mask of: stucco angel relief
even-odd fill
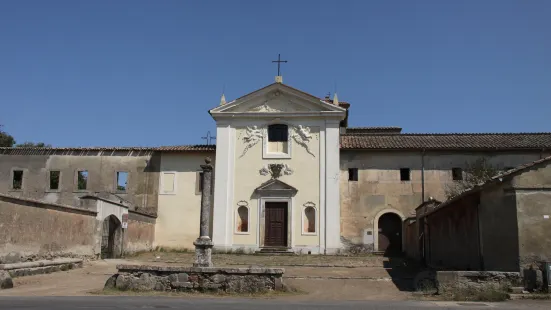
[[[246,129],[245,135],[242,139],[245,144],[245,147],[240,157],[243,157],[246,153],[246,152],[260,141],[262,140],[263,136],[263,129],[259,128],[255,125],[256,126],[248,127]]]
[[[282,110],[277,109],[270,106],[265,102],[265,103],[252,109],[251,108],[251,112],[282,112]]]
[[[307,152],[311,155],[315,157],[309,146],[310,140],[312,140],[313,136],[311,133],[311,129],[308,127],[300,125],[297,126],[299,127],[294,127],[294,131],[292,135],[293,140],[298,144],[303,147],[304,147]]]

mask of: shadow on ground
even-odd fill
[[[413,292],[417,290],[415,282],[419,280],[415,278],[425,270],[421,265],[402,256],[395,256],[389,257],[383,262],[383,266],[388,274],[391,278],[393,283],[400,291]]]

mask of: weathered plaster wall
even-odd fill
[[[97,233],[98,224],[95,212],[62,206],[29,201],[15,198],[0,196],[0,261],[6,263],[59,256],[79,256],[94,257],[99,250],[97,247],[99,235]]]
[[[428,249],[427,258],[427,263],[432,267],[461,270],[480,270],[481,266],[480,247],[478,229],[478,214],[477,207],[479,198],[477,194],[473,194],[432,213],[425,217],[425,221],[427,225],[425,228],[425,245]]]
[[[377,216],[389,211],[407,217],[413,215],[415,209],[422,201],[423,192],[422,179],[422,169],[424,165],[424,197],[426,201],[430,196],[441,201],[445,201],[445,187],[453,183],[452,176],[452,167],[466,168],[466,162],[471,162],[481,157],[486,157],[491,164],[500,167],[513,167],[531,162],[538,159],[542,156],[541,152],[497,152],[493,153],[455,152],[427,152],[422,157],[422,152],[402,151],[341,151],[341,168],[340,185],[341,207],[341,235],[349,241],[359,244],[366,243],[371,248],[377,239]],[[400,168],[411,168],[411,181],[400,181]],[[348,168],[359,168],[359,178],[357,182],[348,180]],[[371,236],[367,236],[367,231],[372,232]]]
[[[144,212],[155,213],[157,209],[158,175],[160,160],[158,155],[154,155],[150,152],[128,151],[111,152],[87,151],[35,151],[31,154],[27,154],[22,151],[15,149],[8,151],[4,150],[0,156],[0,193],[8,193],[13,196],[33,198],[50,202],[85,208],[80,199],[83,195],[98,192],[104,195],[112,193],[129,202],[130,206]],[[24,170],[22,190],[13,190],[12,185],[12,172],[15,168]],[[76,173],[80,170],[87,170],[89,174],[87,188],[84,192],[77,189]],[[128,172],[127,189],[124,193],[116,189],[116,171]],[[53,170],[61,171],[60,184],[59,190],[49,190],[49,172]]]
[[[129,213],[128,227],[124,233],[124,244],[123,248],[125,254],[129,254],[144,251],[152,251],[155,237],[155,218],[144,214],[141,214],[131,211]]]
[[[200,166],[205,164],[204,160],[208,155],[215,162],[214,153],[207,152],[203,153],[193,153],[163,154],[161,158],[161,177],[164,172],[171,172],[175,173],[175,187],[173,193],[159,193],[159,206],[158,215],[156,223],[155,242],[155,246],[167,248],[188,249],[194,248],[193,243],[199,234],[200,211],[201,205],[201,194],[196,191],[198,178],[197,175],[201,168]]]
[[[482,251],[484,266],[484,270],[495,271],[510,271],[519,272],[518,261],[519,250],[518,245],[518,234],[516,204],[514,193],[507,191],[507,184],[499,184],[484,190],[480,194],[479,220],[480,230],[480,236],[482,244]]]
[[[533,263],[544,261],[551,261],[551,163],[548,162],[543,165],[539,165],[528,171],[517,176],[512,179],[511,183],[514,188],[514,194],[516,198],[517,206],[518,228],[518,245],[520,253],[520,268],[527,268]]]
[[[255,189],[263,183],[270,180],[270,175],[260,175],[259,170],[264,166],[270,164],[287,164],[294,172],[290,175],[283,175],[278,179],[294,187],[299,191],[291,200],[290,213],[291,223],[290,242],[291,246],[308,250],[319,251],[320,237],[320,150],[320,125],[314,127],[316,121],[300,120],[294,120],[288,123],[290,132],[293,126],[303,125],[310,127],[312,138],[308,145],[312,154],[307,153],[306,149],[291,139],[289,141],[291,152],[291,158],[263,158],[263,141],[259,142],[248,150],[245,155],[241,156],[246,145],[243,139],[247,127],[236,127],[235,170],[233,205],[232,223],[233,241],[233,246],[256,247],[263,245],[263,227],[260,199],[255,193]],[[304,233],[302,225],[304,205],[308,202],[314,203],[316,210],[316,223],[317,229],[316,233]],[[236,233],[236,217],[239,201],[246,201],[249,208],[249,233]],[[259,127],[267,125],[259,123]]]

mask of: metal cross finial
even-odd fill
[[[210,131],[208,131],[206,136],[204,137],[202,137],[200,138],[206,140],[206,144],[209,145],[211,144],[211,141],[216,139],[216,137],[211,135]]]
[[[277,63],[278,65],[278,72],[277,76],[280,76],[280,64],[282,63],[286,63],[289,61],[285,60],[281,60],[280,58],[280,54],[278,54],[278,60],[276,61],[272,61],[272,63]]]

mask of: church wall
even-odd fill
[[[403,151],[341,151],[341,165],[340,185],[341,207],[341,236],[352,243],[365,244],[367,248],[377,249],[378,240],[377,229],[377,218],[388,211],[399,215],[404,219],[414,213],[415,208],[421,204],[423,195],[422,169],[424,165],[424,199],[431,197],[444,202],[446,186],[453,183],[452,176],[452,167],[466,168],[464,164],[485,156],[491,164],[500,167],[513,167],[536,160],[545,155],[538,151],[534,152],[495,152],[491,153],[461,152],[427,152],[423,157],[421,152]],[[400,168],[411,168],[411,181],[400,181]],[[358,181],[348,181],[348,168],[359,168]]]
[[[215,162],[213,153],[204,152],[206,153],[163,153],[160,160],[159,188],[158,205],[159,203],[158,215],[155,227],[155,246],[166,248],[181,249],[190,249],[194,248],[193,242],[199,235],[199,228],[201,201],[201,193],[198,189],[198,172],[201,171],[201,165],[205,164],[204,160],[208,155]],[[167,192],[168,185],[163,183],[163,175],[169,173],[172,181],[172,172],[174,176],[173,183],[174,187],[172,192]]]
[[[49,150],[33,151],[15,149],[4,151],[0,156],[0,193],[7,193],[13,196],[43,200],[47,202],[56,203],[85,208],[80,198],[86,194],[97,193],[103,194],[114,193],[123,199],[128,201],[132,208],[136,208],[142,212],[155,213],[157,208],[157,200],[159,155],[144,151],[111,151],[107,152],[93,151],[55,151]],[[77,190],[76,173],[80,170],[88,170],[88,180],[86,190]],[[118,191],[116,185],[116,171],[128,172],[127,187],[126,191]],[[49,171],[61,171],[59,190],[49,190]],[[23,186],[19,191],[12,188],[12,176],[14,170],[23,170]],[[32,152],[30,155],[24,152]]]
[[[295,249],[315,252],[319,251],[321,226],[320,219],[320,132],[323,128],[324,122],[313,120],[294,120],[288,123],[290,131],[292,125],[299,125],[308,126],[311,131],[312,139],[308,145],[312,155],[307,152],[305,148],[301,146],[291,139],[288,141],[291,145],[291,158],[263,158],[263,142],[259,142],[248,150],[245,155],[241,156],[246,145],[243,139],[246,130],[246,126],[237,126],[235,130],[236,135],[234,192],[232,210],[232,217],[233,247],[256,248],[261,245],[263,236],[260,209],[260,199],[255,194],[255,189],[260,185],[270,179],[270,175],[261,175],[259,171],[264,165],[281,163],[288,165],[294,172],[290,175],[283,175],[278,179],[298,189],[296,196],[292,198],[291,231],[291,244]],[[316,210],[316,224],[317,228],[315,234],[303,233],[303,217],[304,205],[308,202],[314,203]],[[240,201],[245,201],[249,209],[249,233],[236,232],[237,211]],[[267,123],[255,122],[246,124],[250,126],[265,127]]]

